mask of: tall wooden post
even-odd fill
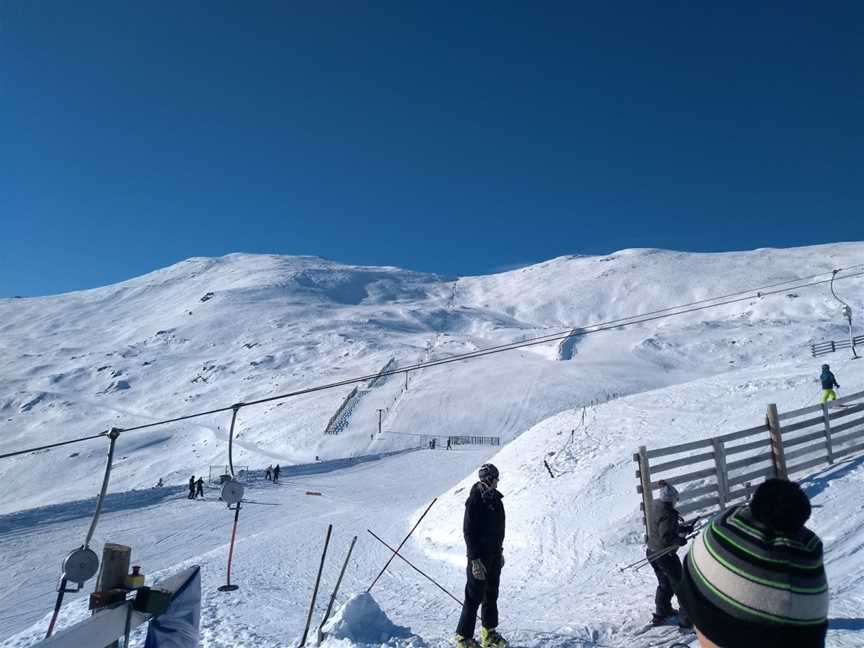
[[[721,510],[725,508],[729,498],[728,476],[727,471],[725,453],[725,448],[722,440],[716,438],[712,440],[719,495],[719,503]]]
[[[826,448],[827,456],[827,460],[829,464],[833,464],[833,450],[831,436],[831,431],[830,416],[827,403],[823,403],[822,408],[825,431]]]
[[[126,577],[129,572],[131,557],[131,547],[112,543],[106,543],[103,548],[103,553],[95,591],[104,593],[110,590],[124,587]],[[105,648],[119,648],[119,641],[114,641]]]
[[[103,592],[113,589],[124,587],[126,577],[129,572],[131,557],[131,547],[110,543],[106,543],[103,548],[103,554],[97,581],[96,591]]]
[[[768,424],[771,437],[771,446],[775,476],[781,479],[788,479],[788,475],[787,470],[782,439],[782,429],[780,425],[779,417],[776,404],[768,404],[767,416]]]
[[[646,529],[645,540],[647,543],[650,531],[653,527],[653,492],[651,486],[650,468],[648,459],[646,446],[640,446],[638,454],[635,457],[639,466],[637,476],[640,480],[642,493],[644,518]]]

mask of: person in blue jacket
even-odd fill
[[[833,390],[840,387],[828,364],[823,364],[820,379],[823,391],[822,403],[828,402],[830,400],[835,400],[837,397],[836,392]]]

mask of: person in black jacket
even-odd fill
[[[456,648],[476,648],[477,644],[473,637],[478,609],[482,606],[481,617],[481,645],[485,648],[507,648],[507,641],[497,632],[498,618],[497,603],[501,570],[504,564],[503,543],[505,532],[505,513],[501,494],[497,489],[500,473],[493,464],[484,464],[479,471],[479,481],[474,484],[466,501],[463,523],[463,530],[467,551],[467,578],[463,607],[457,628]]]
[[[195,478],[192,474],[188,483],[189,492],[187,498],[190,499],[195,499]]]
[[[197,486],[195,494],[196,499],[200,495],[201,498],[204,498],[204,492],[203,488],[204,482],[203,477],[199,477],[196,483]]]
[[[655,611],[652,617],[652,624],[660,626],[677,613],[671,605],[672,596],[677,593],[682,577],[682,568],[676,549],[687,544],[686,536],[693,532],[693,524],[685,524],[675,507],[678,500],[678,492],[674,487],[661,479],[660,486],[660,499],[653,502],[652,515],[652,527],[649,533],[646,554],[658,580],[658,584],[655,594]],[[686,628],[693,627],[683,605],[678,613],[679,626]]]

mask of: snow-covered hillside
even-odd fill
[[[808,358],[810,341],[846,337],[837,306],[825,284],[581,337],[563,362],[554,343],[421,370],[402,394],[402,375],[364,391],[340,435],[323,433],[351,386],[241,410],[234,464],[256,467],[379,453],[416,445],[419,435],[500,435],[507,447],[418,452],[289,478],[283,486],[252,483],[238,547],[239,594],[233,599],[212,591],[223,577],[229,515],[218,502],[188,502],[179,488],[148,490],[160,476],[173,486],[226,461],[227,413],[120,436],[108,508],[96,540],[130,543],[149,574],[167,573],[186,563],[202,563],[205,582],[205,646],[296,645],[326,523],[335,524],[338,552],[353,534],[362,535],[344,593],[363,591],[387,555],[364,531],[368,527],[397,543],[424,504],[444,493],[405,551],[457,594],[464,585],[460,531],[465,490],[478,464],[492,456],[502,466],[509,524],[503,606],[506,629],[524,646],[576,647],[587,635],[614,647],[635,645],[625,632],[649,612],[653,586],[646,572],[620,576],[616,567],[640,557],[640,534],[631,455],[638,444],[665,444],[750,426],[761,421],[768,401],[793,407],[811,403],[818,396],[818,362]],[[772,284],[864,263],[864,244],[853,243],[713,255],[630,249],[605,257],[565,257],[499,275],[453,279],[389,268],[351,267],[312,257],[230,255],[219,259],[194,259],[115,286],[54,297],[0,301],[0,453],[248,400],[377,371],[392,358],[403,365]],[[0,592],[0,637],[21,632],[4,645],[23,646],[43,632],[60,561],[85,532],[103,469],[106,441],[100,440],[0,461],[0,476],[14,497],[0,502],[0,547],[18,587]],[[861,468],[855,462],[812,484],[816,529],[825,536],[833,591],[832,616],[853,620],[831,634],[832,646],[855,646],[858,546],[854,539],[864,516],[838,513],[837,501],[860,501]],[[444,645],[455,624],[453,602],[405,568],[394,566],[373,594],[392,622],[412,630],[405,646]],[[844,388],[864,389],[862,371],[841,352],[829,357]],[[862,278],[836,285],[856,314],[863,311]],[[82,598],[71,597],[63,622],[85,614]],[[551,482],[541,462],[549,454],[561,477]],[[377,435],[377,408],[389,408],[382,435]],[[304,496],[306,489],[325,493],[321,498]]]
[[[392,357],[404,364],[631,315],[860,263],[864,246],[858,243],[725,254],[690,254],[652,250],[627,250],[605,257],[565,257],[503,274],[454,280],[392,268],[355,267],[311,257],[232,255],[217,259],[193,259],[114,286],[46,298],[0,300],[0,451],[96,433],[114,425],[124,427],[377,371]],[[742,367],[802,357],[811,339],[843,338],[845,329],[826,287],[764,298],[582,338],[574,347],[576,361],[556,362],[555,344],[422,371],[385,421],[384,430],[403,433],[376,437],[377,409],[390,406],[401,380],[398,376],[366,394],[344,434],[325,437],[323,430],[351,387],[336,389],[241,411],[236,462],[244,466],[299,462],[399,449],[417,442],[410,434],[489,434],[509,439],[553,413],[616,393],[631,393]],[[173,484],[225,461],[225,437],[230,415],[224,414],[155,429],[123,438],[114,482],[118,488],[148,487],[160,477]],[[0,511],[91,495],[104,453],[103,441],[3,462],[0,475],[21,494],[14,502],[0,502]],[[861,278],[838,284],[857,310],[861,311]],[[32,477],[46,472],[63,476],[32,493]]]

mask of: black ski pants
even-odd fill
[[[683,574],[682,566],[676,552],[671,552],[650,561],[658,581],[658,585],[655,594],[655,612],[658,616],[667,617],[671,615],[673,609],[671,603],[672,596],[677,593]],[[679,620],[686,622],[688,618],[679,599]],[[652,551],[648,550],[647,555],[651,555]]]
[[[463,606],[456,633],[467,638],[473,637],[476,625],[477,609],[482,607],[481,614],[482,626],[491,629],[498,627],[498,608],[497,603],[502,565],[500,556],[481,556],[481,560],[486,568],[486,578],[482,580],[474,578],[469,560],[467,568],[467,580],[465,590]]]

